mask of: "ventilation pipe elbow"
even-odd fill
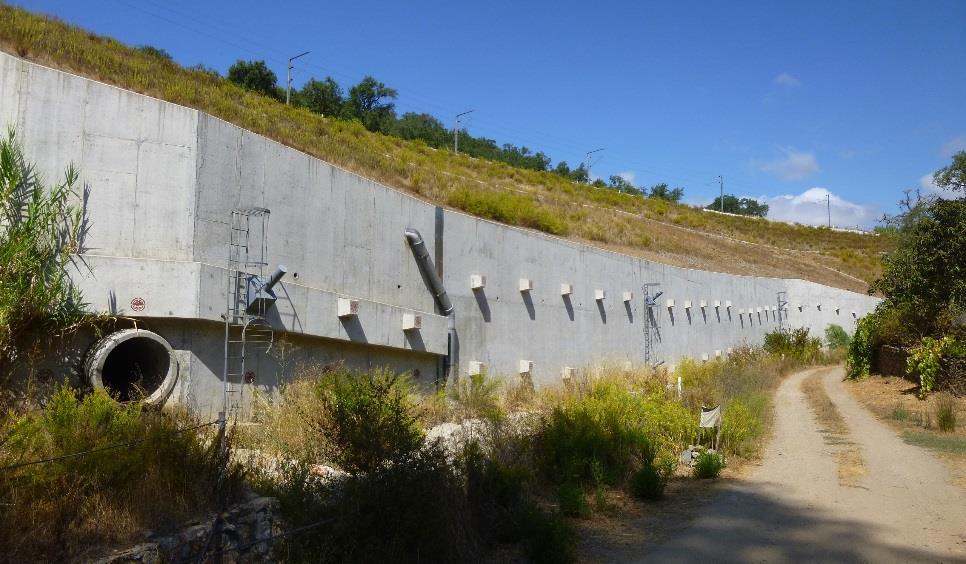
[[[407,240],[417,261],[418,266],[430,287],[431,292],[442,314],[448,316],[453,313],[454,308],[439,276],[435,270],[431,256],[419,231],[413,228],[406,228],[404,233]]]
[[[282,278],[287,272],[287,268],[284,264],[280,264],[268,279],[263,286],[263,290],[272,291],[275,286]]]

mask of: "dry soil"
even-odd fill
[[[820,369],[820,382],[845,423],[848,435],[845,439],[861,459],[865,472],[851,481],[839,479],[839,443],[827,441],[822,424],[805,399],[801,383],[816,370],[803,371],[787,378],[777,390],[775,432],[761,464],[742,479],[727,484],[704,507],[696,508],[699,514],[688,526],[665,541],[630,558],[625,549],[609,560],[652,562],[787,562],[812,561],[859,562],[966,562],[966,494],[951,483],[949,470],[928,450],[907,444],[857,403],[845,390],[842,368]]]

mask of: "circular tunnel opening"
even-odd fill
[[[132,338],[118,345],[107,354],[101,375],[103,386],[120,401],[143,400],[160,388],[168,373],[170,366],[170,356],[164,346],[156,341],[148,338]]]
[[[151,404],[160,404],[164,402],[172,390],[177,373],[177,363],[172,360],[172,349],[165,339],[153,332],[134,329],[127,329],[110,334],[96,343],[89,352],[85,368],[91,384],[96,388],[103,388],[119,401],[141,401]]]

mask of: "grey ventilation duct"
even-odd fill
[[[405,229],[404,234],[410,246],[422,275],[429,286],[430,290],[441,313],[448,317],[448,333],[447,354],[445,360],[445,372],[448,380],[453,374],[453,370],[458,361],[456,357],[456,337],[455,310],[441,279],[436,271],[431,257],[424,241],[418,230],[410,227]]]
[[[246,312],[255,315],[262,315],[276,302],[277,297],[273,290],[275,286],[287,272],[287,267],[284,265],[279,265],[270,277],[266,279],[258,276],[252,276],[248,279],[246,301]]]

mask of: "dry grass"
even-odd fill
[[[488,218],[567,237],[571,239],[673,265],[724,272],[805,279],[861,292],[881,270],[879,255],[893,245],[890,237],[858,234],[704,212],[688,206],[580,186],[555,174],[514,168],[504,164],[432,149],[424,144],[367,132],[360,124],[325,118],[244,90],[210,73],[185,69],[173,63],[134,50],[110,38],[10,6],[0,5],[0,48],[19,57],[200,110],[377,181],[436,203],[446,204]]]
[[[917,399],[917,385],[898,377],[887,377],[873,376],[865,379],[847,382],[847,388],[853,397],[881,420],[897,431],[906,442],[931,449],[946,464],[952,475],[952,482],[966,489],[966,425],[961,424],[966,418],[966,398],[951,397],[959,423],[952,432],[942,432],[937,427],[934,413],[940,398],[938,394],[931,394],[924,400]]]
[[[827,394],[822,379],[825,373],[821,371],[803,380],[801,387],[807,401],[820,426],[820,430],[826,443],[834,447],[834,456],[837,462],[839,483],[846,486],[855,487],[859,485],[859,481],[866,471],[859,447],[851,441],[848,427],[838,410]]]

